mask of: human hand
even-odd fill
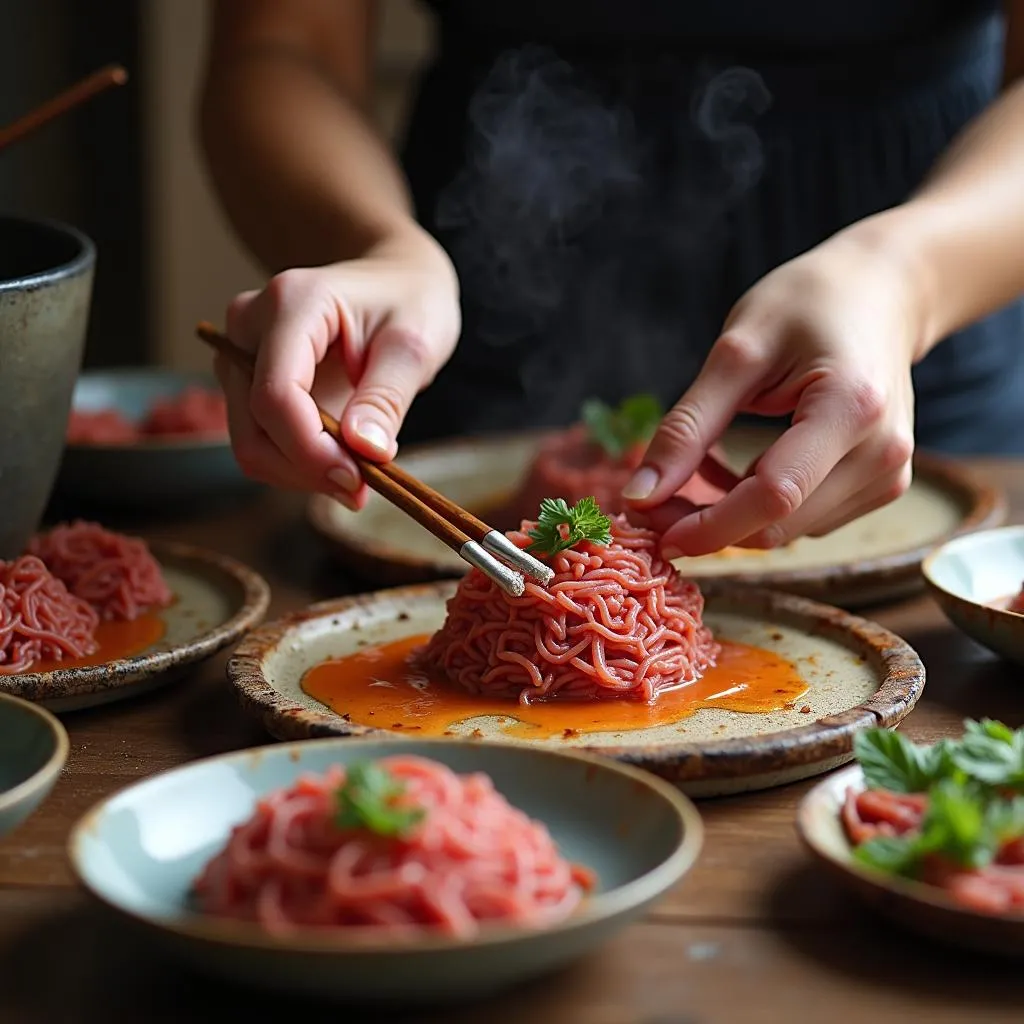
[[[231,340],[257,357],[251,378],[220,355],[215,366],[227,398],[231,440],[237,461],[249,477],[283,488],[329,493],[350,508],[360,508],[367,493],[351,454],[322,429],[317,403],[339,420],[346,445],[354,452],[379,462],[395,457],[397,433],[412,402],[452,354],[460,329],[458,286],[452,266],[438,244],[417,229],[373,248],[365,257],[321,267],[288,270],[272,278],[263,290],[243,293],[232,302],[227,313],[227,332]]]
[[[910,374],[925,328],[912,272],[895,255],[853,228],[770,273],[746,293],[731,312],[696,381],[664,419],[625,495],[663,535],[662,550],[668,557],[708,554],[730,545],[768,549],[786,544],[800,535],[820,536],[896,498],[908,488],[912,473],[914,398]],[[775,417],[793,413],[791,424],[718,503],[699,509],[671,495],[705,462],[706,453],[740,411]]]

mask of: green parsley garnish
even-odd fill
[[[648,394],[639,394],[624,399],[616,409],[597,399],[591,399],[585,402],[581,409],[581,418],[588,430],[590,440],[603,449],[609,457],[619,459],[634,446],[648,442],[653,435],[664,413],[663,407],[655,396]]]
[[[935,854],[968,870],[987,866],[1006,842],[1024,837],[1024,729],[1013,730],[998,721],[967,721],[960,740],[945,739],[927,747],[915,744],[898,733],[885,729],[871,729],[856,736],[853,749],[869,788],[927,795],[927,810],[919,830],[893,837],[883,836],[864,842],[853,851],[859,862],[885,872],[914,878],[924,857]]]
[[[537,523],[528,535],[532,540],[527,550],[551,556],[584,540],[600,545],[611,543],[610,518],[604,515],[593,497],[584,497],[570,508],[564,499],[545,498],[541,502]]]
[[[406,787],[386,770],[372,763],[358,762],[347,767],[345,782],[338,791],[334,824],[341,829],[366,829],[384,837],[400,837],[406,834],[420,822],[425,813],[422,807],[403,806],[400,801]]]

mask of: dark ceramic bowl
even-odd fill
[[[123,444],[67,444],[54,495],[63,511],[72,513],[120,509],[137,511],[174,508],[244,492],[255,486],[241,474],[226,435],[154,438]],[[74,391],[73,408],[83,411],[115,410],[133,422],[141,420],[156,400],[174,397],[190,386],[217,387],[213,375],[180,372],[163,368],[148,368],[90,371],[82,374]]]
[[[57,223],[0,215],[0,487],[0,559],[18,556],[39,525],[59,468],[74,387],[81,365],[92,294],[95,249],[91,241],[77,230]]]

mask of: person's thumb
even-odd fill
[[[397,451],[397,436],[408,410],[419,391],[430,382],[437,370],[437,362],[427,342],[420,334],[393,323],[385,323],[376,333],[369,343],[362,372],[344,412],[341,423],[345,441],[357,453],[375,461],[385,461],[394,457]]]

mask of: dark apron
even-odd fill
[[[648,390],[670,405],[690,385],[732,304],[762,275],[855,221],[901,202],[916,188],[955,134],[996,96],[1001,65],[1002,24],[990,4],[941,4],[902,0],[851,5],[848,25],[827,4],[653,3],[465,2],[439,6],[439,53],[422,78],[403,153],[420,220],[451,253],[462,283],[464,328],[456,354],[412,408],[401,441],[572,423],[583,400],[594,395],[610,401]],[[944,341],[915,369],[918,444],[953,452],[1024,452],[1024,307],[1018,303]],[[746,40],[731,39],[728,13],[743,7]],[[630,12],[629,31],[614,31],[625,10]],[[756,13],[776,20],[758,27]]]

